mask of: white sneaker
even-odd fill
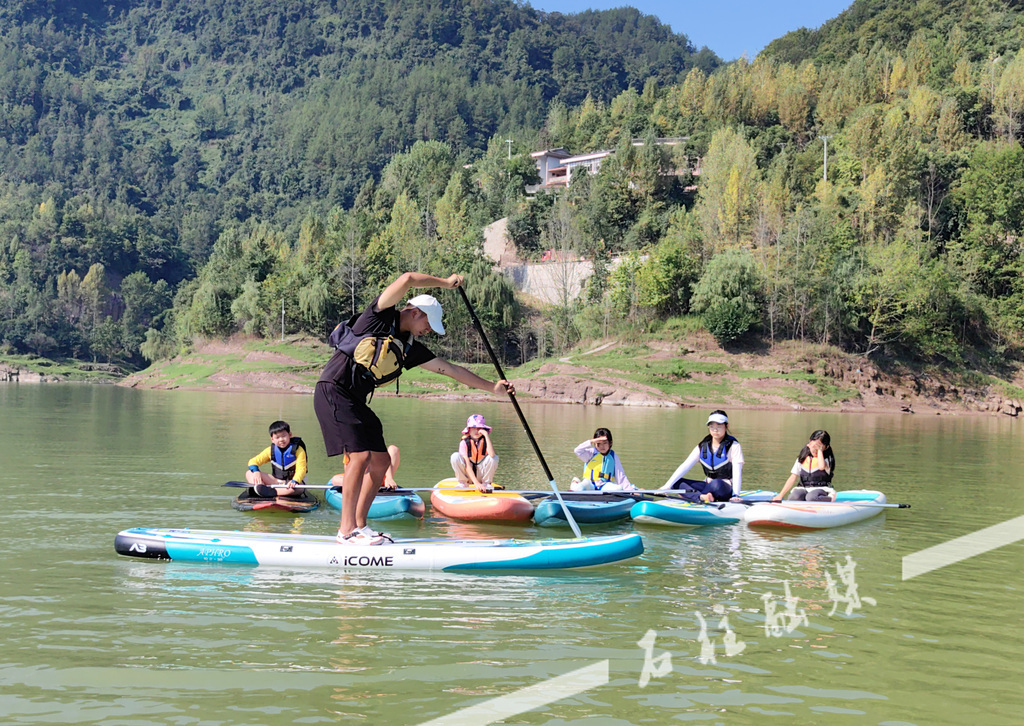
[[[345,536],[339,531],[336,537],[337,544],[349,546],[374,546],[383,544],[384,540],[381,536],[368,535],[361,530],[356,530]]]
[[[367,526],[354,530],[370,538],[379,537],[384,541],[390,543],[394,541],[390,534],[383,532],[373,530]]]

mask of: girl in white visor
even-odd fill
[[[660,490],[679,490],[692,493],[692,499],[705,502],[726,501],[741,494],[742,469],[744,462],[743,454],[738,440],[729,432],[728,417],[723,410],[715,410],[708,416],[707,423],[709,434],[699,442],[686,459],[670,476]],[[697,463],[701,464],[706,477],[702,480],[687,479],[683,476]]]

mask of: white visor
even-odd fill
[[[728,418],[723,414],[717,413],[713,413],[708,417],[707,421],[707,425],[714,423],[723,424],[728,425]]]

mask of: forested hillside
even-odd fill
[[[468,274],[475,304],[508,354],[518,357],[562,351],[583,337],[646,333],[666,325],[703,326],[725,345],[743,339],[810,341],[867,356],[963,366],[992,373],[1020,359],[1024,321],[1024,85],[1023,12],[1019,4],[964,0],[879,3],[861,0],[806,42],[791,34],[756,58],[721,67],[651,19],[629,10],[564,17],[497,2],[432,3],[400,16],[383,3],[305,4],[306,12],[252,14],[259,3],[127,4],[108,15],[74,14],[75,22],[26,21],[5,39],[5,189],[0,201],[3,344],[10,349],[129,359],[139,351],[150,360],[185,350],[197,336],[277,334],[285,308],[285,330],[321,336],[403,269]],[[566,298],[542,319],[522,314],[508,282],[480,258],[482,227],[503,216],[524,255],[547,249],[593,258],[597,271],[582,300]],[[576,153],[615,149],[595,176],[577,172],[567,190],[528,198],[523,189],[538,179],[529,151],[558,146]],[[475,351],[453,348],[469,338],[455,334],[442,340],[449,354],[470,357]],[[468,323],[453,304],[446,325],[456,332]],[[683,137],[673,146],[655,143],[661,137]],[[35,47],[37,65],[19,60]],[[61,61],[74,45],[79,61]],[[613,254],[627,259],[609,273]]]
[[[652,77],[671,84],[696,65],[711,71],[719,61],[708,50],[696,54],[686,38],[631,9],[571,16],[546,15],[511,0],[292,0],[68,0],[11,0],[0,5],[0,342],[9,351],[135,360],[146,328],[164,329],[163,313],[181,282],[194,277],[220,236],[239,226],[270,225],[292,243],[306,211],[351,207],[362,187],[376,179],[389,159],[418,140],[443,140],[455,160],[467,161],[484,150],[492,137],[535,135],[552,101],[571,107],[590,97],[606,101]]]
[[[845,61],[855,54],[868,52],[877,44],[893,49],[906,47],[913,36],[919,32],[930,38],[946,38],[957,27],[956,42],[975,57],[996,56],[1019,50],[1024,44],[1024,29],[1020,22],[1021,0],[857,0],[845,11],[815,30],[804,28],[787,34],[769,44],[762,53],[779,61],[798,64],[809,59],[819,63],[832,63]],[[939,73],[943,67],[932,68]],[[952,67],[943,69],[951,73]]]
[[[688,136],[687,153],[704,157],[695,202],[682,204],[654,184],[637,184],[636,150],[619,154],[626,168],[611,165],[593,180],[587,200],[559,213],[581,230],[584,247],[644,251],[607,278],[606,293],[574,317],[584,333],[592,334],[606,320],[646,324],[691,311],[724,343],[755,333],[767,340],[792,339],[831,344],[856,353],[942,363],[952,362],[990,371],[1019,356],[1024,324],[1024,153],[1021,143],[1024,120],[1024,9],[1015,3],[858,0],[839,20],[825,26],[803,61],[779,61],[776,43],[750,63],[742,60],[707,75],[695,68],[683,82],[604,105],[589,103],[548,119],[552,139],[573,149],[607,144],[623,127],[648,129],[653,136]],[[584,193],[573,184],[569,197]]]

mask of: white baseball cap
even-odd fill
[[[442,311],[441,304],[431,295],[424,294],[414,297],[408,301],[408,305],[415,307],[425,313],[431,328],[434,332],[440,335],[445,335],[445,330],[442,321]]]

